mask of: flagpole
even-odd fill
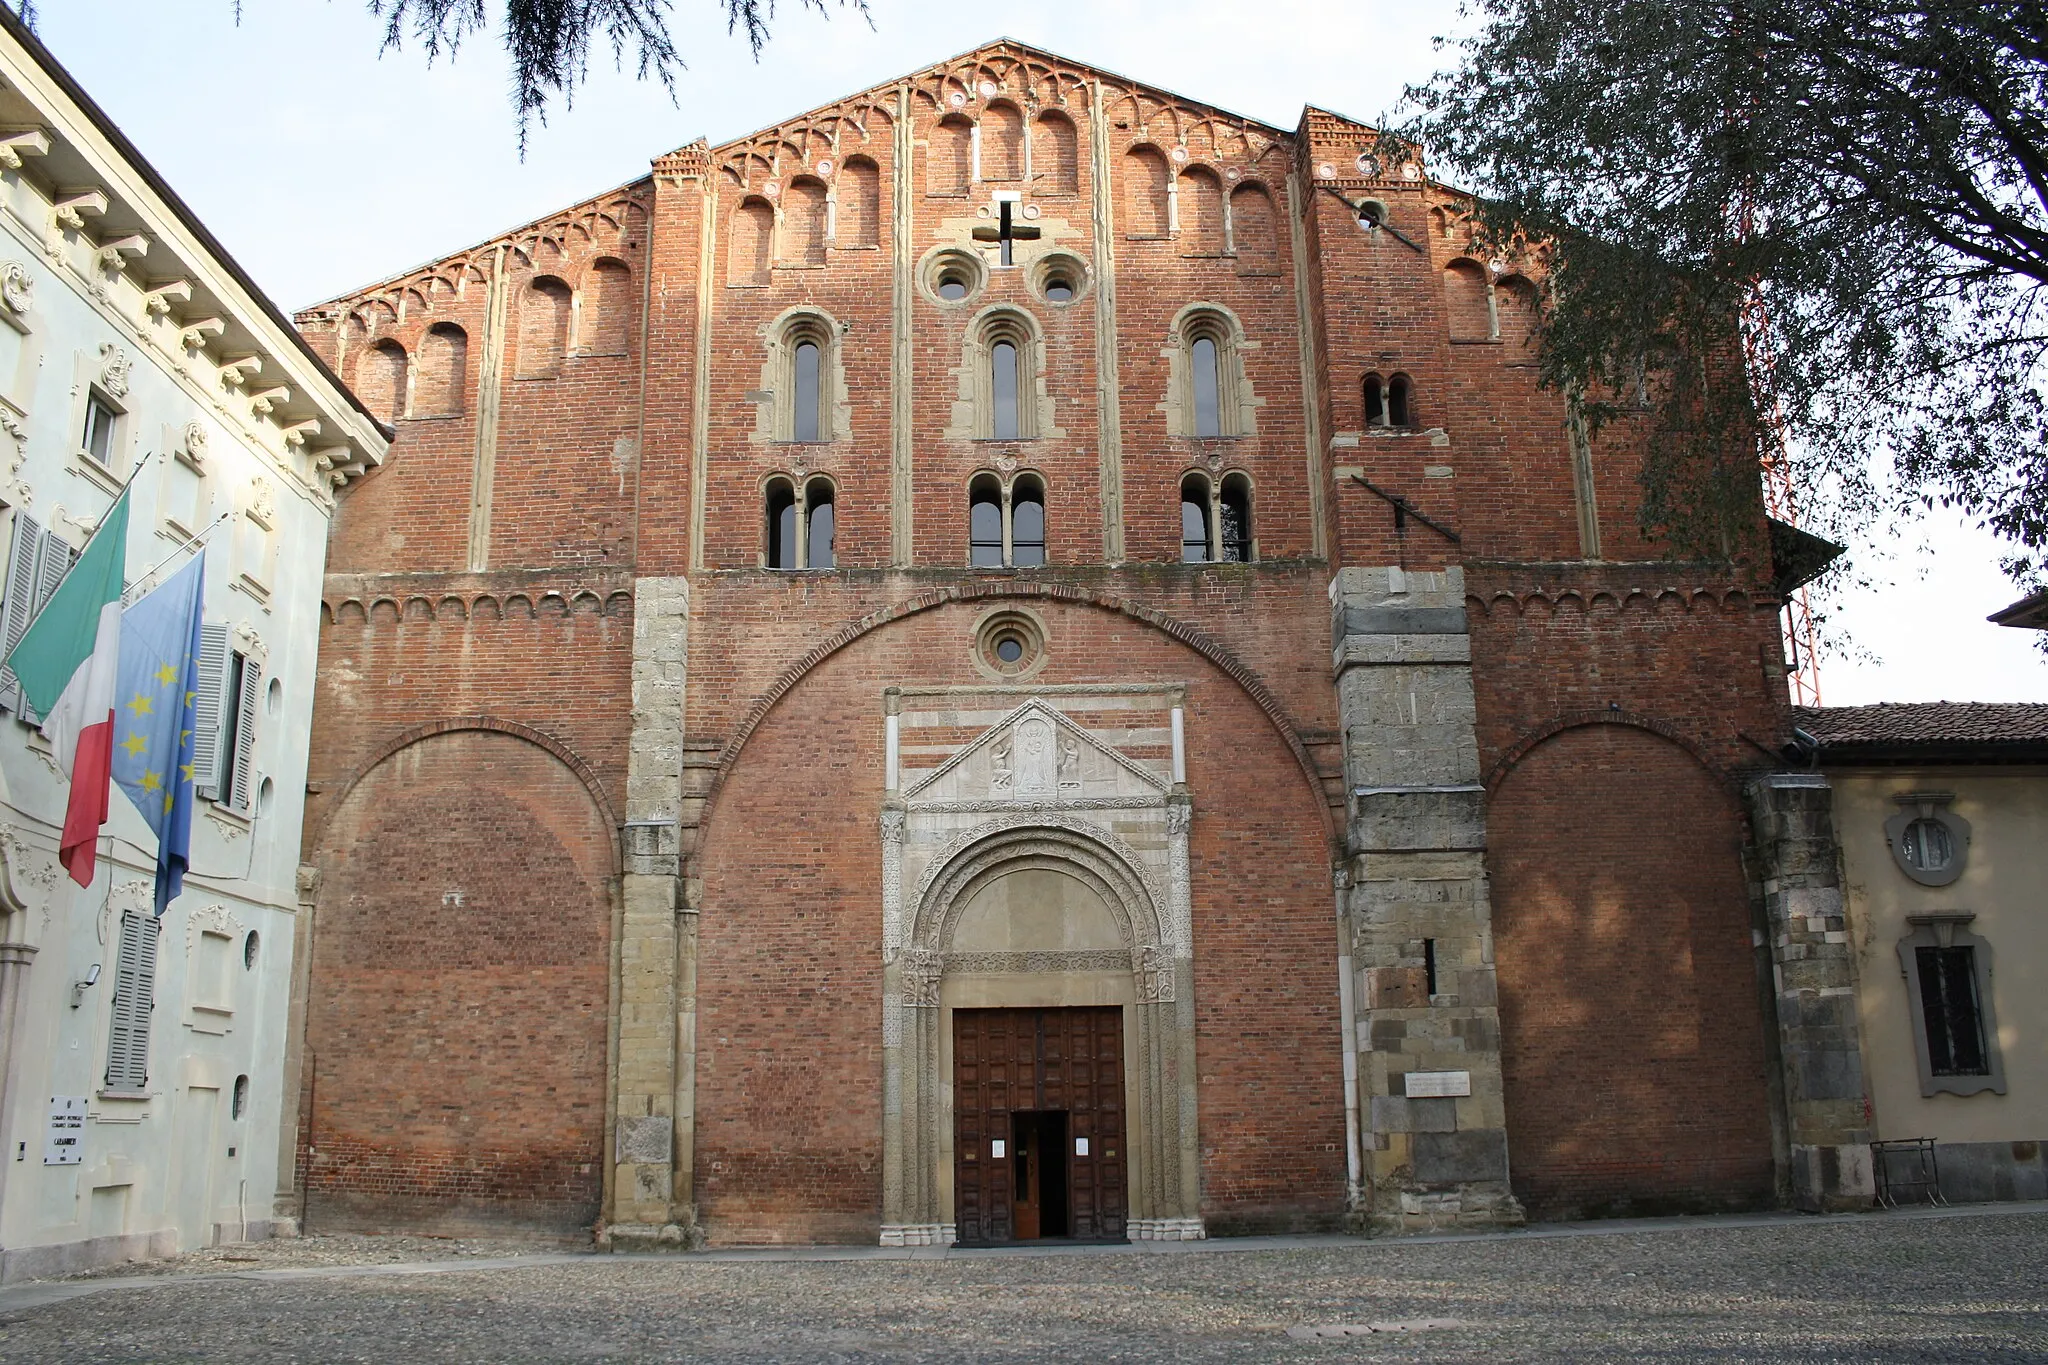
[[[142,471],[156,456],[157,452],[146,452],[137,463],[135,468],[123,483],[107,509],[95,524],[85,543],[78,552],[81,560],[96,540],[113,512],[130,490]],[[24,626],[20,636],[16,637],[17,642],[26,635],[54,599],[54,591],[50,600],[44,601],[35,611]]]
[[[168,555],[147,571],[124,586],[123,592],[124,602],[129,591],[149,580],[173,560],[202,541],[223,522],[229,519],[233,514],[231,510],[222,513],[200,530],[191,534]]]

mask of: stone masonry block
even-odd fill
[[[1420,967],[1369,968],[1364,974],[1366,983],[1366,1004],[1368,1009],[1408,1009],[1428,1006],[1426,971]]]
[[[1507,1144],[1505,1130],[1490,1129],[1459,1132],[1418,1132],[1413,1138],[1414,1174],[1416,1181],[1432,1184],[1449,1184],[1507,1180]]]

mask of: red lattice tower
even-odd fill
[[[1741,324],[1747,375],[1759,421],[1759,454],[1766,510],[1771,517],[1797,529],[1799,523],[1791,461],[1785,445],[1783,412],[1778,400],[1771,324],[1760,281],[1754,281],[1742,310]],[[1804,706],[1821,705],[1816,632],[1805,585],[1794,588],[1784,605],[1783,634],[1788,663],[1788,682],[1792,704]],[[1738,211],[1738,232],[1746,239],[1753,225],[1752,208],[1746,201]]]

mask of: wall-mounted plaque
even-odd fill
[[[1471,1095],[1470,1071],[1453,1071],[1407,1072],[1405,1094],[1410,1098],[1439,1097],[1462,1097]]]
[[[49,1108],[44,1161],[44,1165],[74,1165],[83,1163],[83,1136],[87,1107],[87,1097],[52,1097]]]

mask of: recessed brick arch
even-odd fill
[[[1192,649],[1227,674],[1254,701],[1293,756],[1316,801],[1327,837],[1334,842],[1339,836],[1318,770],[1283,708],[1256,673],[1204,633],[1188,623],[1119,596],[1057,583],[991,583],[934,589],[876,611],[828,635],[789,667],[751,703],[721,751],[718,768],[707,793],[700,825],[709,829],[717,800],[746,743],[774,707],[817,665],[871,632],[914,615],[952,604],[1007,598],[1041,599],[1073,603],[1116,612],[1159,630]]]
[[[322,848],[335,813],[343,808],[354,789],[386,759],[432,736],[464,731],[490,731],[511,735],[544,749],[564,764],[585,787],[602,818],[610,836],[614,868],[623,856],[619,840],[620,823],[602,784],[586,761],[561,741],[546,732],[513,720],[481,714],[446,718],[412,727],[393,735],[366,756],[333,792],[333,799],[308,845],[312,849]]]
[[[307,854],[321,875],[308,953],[298,1165],[310,1227],[372,1232],[399,1225],[455,1233],[488,1228],[573,1235],[601,1214],[608,1068],[609,959],[618,884],[618,832],[586,767],[561,744],[525,725],[469,716],[423,725],[388,741],[349,783]]]
[[[1489,793],[1495,792],[1518,763],[1545,741],[1565,731],[1589,725],[1613,725],[1634,727],[1659,735],[1680,747],[1733,792],[1734,778],[1709,759],[1703,746],[1670,722],[1641,713],[1610,708],[1602,708],[1568,713],[1557,716],[1533,728],[1517,739],[1504,751],[1485,775],[1483,782]]]
[[[1560,720],[1528,738],[1490,779],[1486,861],[1491,887],[1511,1181],[1532,1217],[1549,1218],[1723,1210],[1767,1205],[1774,1187],[1768,1096],[1766,1034],[1742,858],[1744,815],[1725,777],[1669,727],[1609,712]]]

